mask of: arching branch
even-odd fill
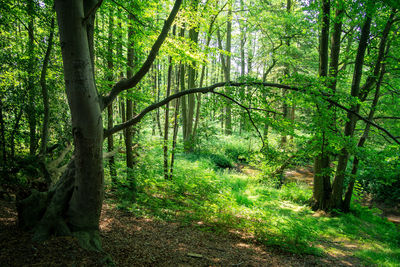
[[[124,123],[117,125],[114,127],[105,131],[104,134],[104,139],[111,135],[137,123],[148,113],[153,110],[158,108],[175,99],[179,98],[185,95],[197,93],[213,93],[223,95],[218,92],[214,92],[215,89],[226,86],[234,87],[247,86],[258,86],[271,87],[290,90],[310,95],[316,96],[320,96],[326,101],[336,106],[345,111],[354,115],[359,119],[371,125],[385,133],[389,137],[393,140],[400,145],[400,140],[390,133],[389,131],[368,119],[362,116],[356,112],[329,98],[329,95],[315,92],[307,91],[308,85],[302,88],[290,86],[282,84],[262,82],[220,82],[207,87],[195,88],[179,92],[168,97],[159,102],[153,104],[149,106],[144,109],[132,119]],[[240,106],[245,107],[238,102],[236,103],[234,99],[230,99]],[[254,108],[244,107],[249,110]]]
[[[152,47],[148,56],[146,60],[142,66],[139,70],[132,78],[128,79],[123,79],[116,83],[113,87],[109,95],[101,98],[101,109],[104,110],[107,106],[111,104],[118,94],[125,90],[132,88],[138,84],[146,74],[149,70],[156,57],[159,50],[166,38],[169,30],[181,6],[182,0],[176,0],[167,20],[165,22],[161,32],[156,41]]]

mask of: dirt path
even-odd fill
[[[200,224],[183,226],[177,223],[168,223],[151,219],[133,217],[132,213],[126,213],[118,210],[111,204],[106,203],[103,207],[101,222],[101,234],[103,241],[103,248],[112,258],[117,266],[356,266],[342,258],[329,257],[325,258],[307,255],[297,255],[262,246],[250,237],[245,236],[239,232],[233,232],[225,234],[218,234],[211,231]],[[89,252],[80,249],[73,238],[63,237],[54,238],[41,244],[31,242],[31,235],[16,229],[16,213],[14,203],[0,201],[0,266],[103,266],[104,254]]]

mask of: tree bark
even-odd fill
[[[100,105],[93,74],[93,51],[91,47],[92,37],[88,38],[92,30],[81,20],[86,17],[93,6],[84,5],[82,1],[76,0],[67,1],[55,0],[55,8],[57,13],[64,69],[66,92],[71,112],[75,152],[74,157],[74,166],[75,170],[73,192],[66,213],[66,220],[73,235],[77,237],[83,248],[101,250],[99,231],[99,221],[104,192],[103,193],[104,178],[102,160],[103,129]]]
[[[35,230],[34,238],[38,240],[45,240],[50,234],[72,235],[77,237],[81,246],[87,249],[101,250],[101,245],[99,233],[99,222],[104,192],[104,181],[102,149],[104,138],[101,110],[109,105],[119,93],[130,88],[130,84],[120,83],[108,97],[100,99],[96,88],[93,67],[94,58],[93,53],[93,24],[96,11],[103,1],[79,0],[55,0],[55,9],[57,14],[64,70],[65,87],[71,114],[75,150],[73,159],[62,177],[54,187],[47,192],[35,192],[27,199],[18,202],[19,225]],[[158,51],[181,5],[181,0],[176,0],[173,8],[146,62],[136,75],[133,84],[137,84],[147,72],[154,59],[152,55]]]
[[[287,90],[283,88],[282,93],[282,97],[283,101],[282,106],[282,111],[283,115],[282,115],[284,119],[288,119],[289,115],[289,109],[288,105],[286,101]],[[286,45],[287,53],[289,53],[290,45],[291,38],[289,38],[289,33],[290,27],[286,21],[285,32],[286,30],[286,39],[285,43]],[[283,73],[285,78],[288,78],[290,73],[289,68],[290,67],[288,62],[285,62],[284,65],[284,73]],[[286,7],[286,13],[289,14],[291,13],[292,5],[292,0],[287,0]],[[285,147],[287,143],[287,137],[284,133],[281,137],[281,143],[282,147]]]
[[[233,4],[229,3],[228,15],[227,28],[226,50],[229,54],[226,57],[226,61],[225,80],[226,82],[230,81],[231,63],[231,49],[232,27],[232,5]],[[225,134],[230,135],[232,134],[232,110],[231,112],[232,107],[231,102],[228,101],[226,105],[225,112]],[[226,92],[227,94],[228,92],[228,88]]]
[[[164,177],[165,179],[169,179],[168,160],[168,151],[169,131],[169,103],[167,103],[165,107],[165,111],[164,132],[164,142],[163,146],[164,164]],[[166,97],[169,97],[171,88],[172,76],[172,59],[170,56],[168,62],[168,67],[167,88]]]
[[[388,19],[384,29],[382,35],[379,47],[379,50],[375,65],[373,74],[367,78],[365,83],[361,89],[360,97],[363,102],[365,100],[372,85],[376,83],[376,88],[374,98],[368,116],[368,120],[373,120],[377,104],[379,100],[380,94],[380,88],[385,72],[385,64],[381,62],[383,62],[385,54],[385,49],[387,54],[390,44],[388,41],[388,37],[389,33],[394,21],[395,10],[392,10],[392,12]],[[351,179],[347,188],[344,199],[343,204],[343,211],[350,211],[350,204],[352,196],[354,186],[355,182],[355,177],[357,173],[358,169],[359,159],[356,154],[354,158],[351,174]],[[363,147],[368,137],[371,124],[366,124],[363,134],[359,140],[357,146],[358,148]],[[378,80],[376,81],[378,74],[379,74]],[[359,110],[359,105],[356,109]]]
[[[113,10],[114,9],[110,8],[108,28],[107,56],[107,60],[108,76],[107,78],[110,83],[114,81],[114,70],[113,53],[114,43],[113,39],[114,17]],[[108,159],[109,171],[110,169],[111,182],[113,188],[116,184],[117,172],[115,166],[115,158],[112,154]],[[113,119],[114,115],[113,108],[113,103],[107,107],[107,128],[110,129],[113,127]],[[114,141],[113,134],[107,138],[107,151],[111,153],[114,149]]]
[[[29,141],[30,139],[29,147],[30,155],[34,155],[37,148],[36,127],[36,118],[35,95],[36,95],[35,88],[35,74],[34,72],[36,63],[34,47],[34,1],[28,1],[27,7],[27,11],[29,16],[28,31],[29,36],[28,43],[28,66],[27,70],[28,74],[27,88],[28,92],[28,103],[26,112],[29,126]]]
[[[136,192],[136,181],[135,177],[132,177],[132,170],[134,166],[133,144],[134,128],[135,127],[131,126],[126,128],[125,140],[126,154],[127,179],[130,188],[133,194],[133,198],[135,198]],[[130,23],[128,30],[128,38],[127,61],[127,78],[129,79],[133,76],[134,60],[134,29],[132,24],[134,17],[130,12],[127,19]],[[134,109],[132,100],[127,96],[126,103],[126,120],[128,121],[133,118]]]
[[[362,77],[362,68],[364,61],[365,53],[367,46],[369,37],[370,29],[372,19],[372,15],[368,11],[367,14],[363,27],[362,25],[361,35],[358,48],[355,64],[352,83],[351,90],[351,96],[354,98],[359,98],[361,75]],[[332,189],[331,208],[335,209],[335,208],[339,209],[342,208],[343,185],[344,181],[345,175],[349,154],[348,150],[345,146],[341,151],[339,156],[335,179],[334,180]],[[356,116],[352,113],[348,113],[347,117],[348,119],[345,126],[344,133],[344,137],[352,137],[354,133],[355,125],[357,120]],[[357,112],[357,104],[352,104],[351,109],[353,112]]]
[[[314,160],[314,176],[313,199],[314,200],[313,209],[318,210],[327,210],[331,192],[330,171],[330,158],[327,150],[328,148],[326,133],[326,129],[323,126],[321,133],[317,133],[318,142],[320,143],[319,151]],[[330,0],[322,0],[322,24],[319,45],[319,77],[325,80],[328,75],[328,59],[329,38],[330,16]],[[322,114],[317,114],[318,119],[321,119]],[[322,106],[317,109],[320,110]]]

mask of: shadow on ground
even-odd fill
[[[343,258],[325,257],[319,257],[308,255],[297,255],[260,245],[250,236],[245,236],[239,232],[232,232],[224,234],[213,232],[199,222],[193,225],[183,226],[177,223],[165,222],[153,219],[135,217],[130,213],[118,210],[111,204],[106,203],[103,207],[101,222],[101,232],[104,250],[111,256],[117,266],[356,266],[353,262],[349,262],[345,254]],[[52,238],[51,240],[39,244],[31,242],[31,234],[17,230],[15,204],[8,202],[0,201],[0,266],[103,266],[102,260],[105,254],[84,251],[78,247],[76,242],[73,238],[65,237]]]

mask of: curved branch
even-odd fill
[[[227,86],[235,87],[246,86],[261,86],[292,90],[293,91],[304,93],[315,96],[320,96],[326,101],[355,116],[359,119],[367,123],[384,132],[384,133],[398,144],[400,145],[400,140],[393,135],[387,130],[384,128],[362,116],[358,113],[329,98],[330,96],[326,94],[322,94],[322,95],[305,90],[306,87],[302,88],[294,87],[282,84],[262,82],[220,82],[207,87],[195,88],[179,92],[168,97],[159,102],[153,104],[149,106],[144,109],[132,119],[124,123],[117,125],[111,129],[105,130],[104,135],[104,139],[111,135],[137,123],[149,112],[162,106],[174,99],[179,98],[185,95],[197,93],[207,93],[211,92],[217,94],[222,94],[213,91],[217,88]],[[244,106],[235,100],[231,99],[237,104],[242,107]],[[248,110],[253,109],[245,107]]]
[[[156,57],[159,50],[161,46],[165,40],[168,34],[170,28],[181,6],[182,0],[176,0],[167,20],[165,22],[161,32],[156,41],[153,45],[147,58],[139,70],[132,78],[128,79],[123,79],[116,83],[113,87],[109,95],[101,98],[101,110],[104,110],[107,106],[111,104],[118,94],[125,90],[132,88],[138,84],[146,74],[149,70]]]

